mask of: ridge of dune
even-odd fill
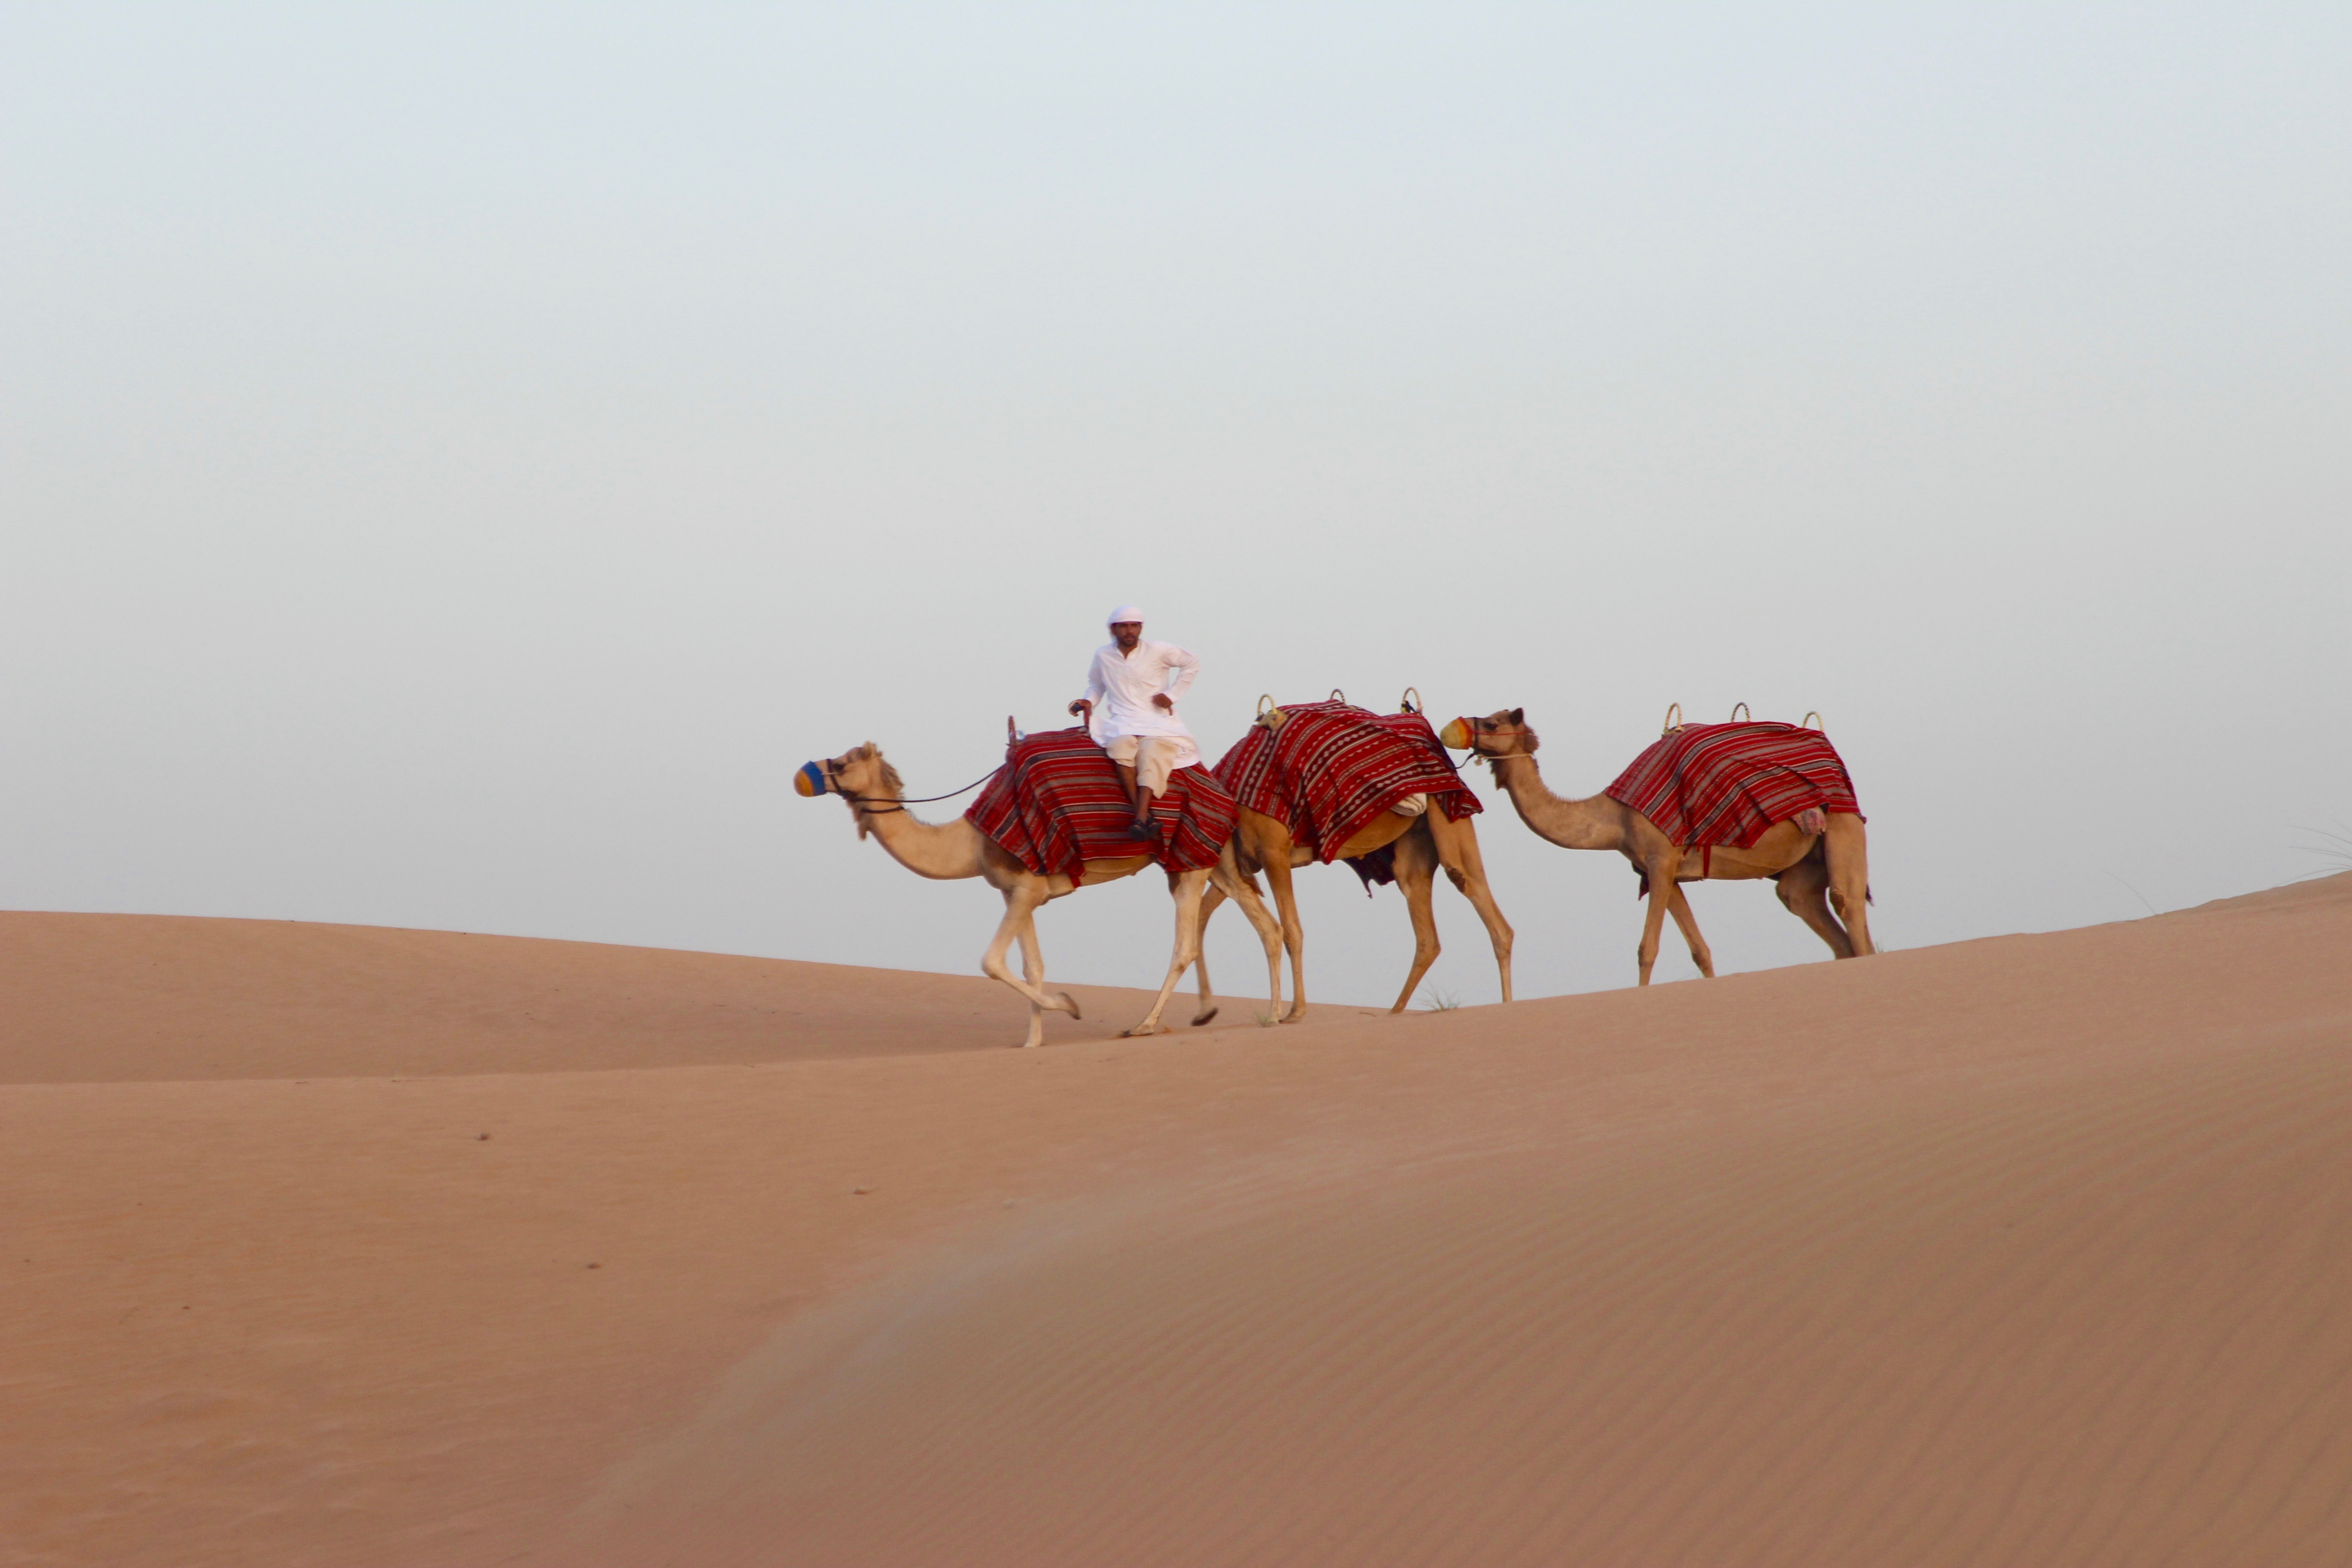
[[[0,911],[0,1083],[524,1072],[754,1062],[981,1049],[1020,1044],[1026,1005],[992,979],[664,949],[399,928],[196,917]],[[1048,1043],[1098,1037],[1144,1016],[1151,992],[1055,982],[1077,997],[1086,1017],[1046,1016]],[[1251,1024],[1264,999],[1226,999],[1213,1028]],[[1166,1016],[1182,1027],[1193,1005],[1181,992]]]
[[[0,1084],[0,1182],[13,1196],[0,1308],[0,1563],[2307,1563],[2352,1551],[2352,875],[2131,922],[1499,1007],[1010,1050],[435,1078]]]

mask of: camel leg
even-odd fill
[[[1268,965],[1270,999],[1267,1016],[1272,1019],[1281,1009],[1281,964],[1284,948],[1281,929],[1274,914],[1266,909],[1254,877],[1230,870],[1222,863],[1211,870],[1212,882],[1225,897],[1241,908],[1261,940]]]
[[[1146,1018],[1123,1033],[1127,1037],[1148,1036],[1167,1032],[1160,1018],[1183,973],[1199,958],[1201,931],[1201,905],[1209,873],[1204,869],[1183,872],[1172,880],[1171,891],[1175,901],[1175,945],[1164,981]]]
[[[1082,1016],[1076,1001],[1066,992],[1050,996],[1040,988],[1014,977],[1005,964],[1005,955],[1014,941],[1030,926],[1035,910],[1045,900],[1043,886],[1025,880],[1004,891],[1006,914],[982,962],[982,973],[1014,990],[1038,1008],[1066,1012],[1075,1018]],[[1034,930],[1027,940],[1034,942]]]
[[[1193,1026],[1204,1026],[1215,1016],[1219,1009],[1215,1003],[1205,954],[1205,934],[1207,927],[1215,911],[1226,900],[1227,895],[1213,875],[1211,886],[1203,896],[1199,921],[1198,955],[1195,960],[1197,981],[1197,1011],[1191,1022]]]
[[[1776,879],[1778,896],[1784,906],[1795,914],[1828,945],[1836,959],[1854,957],[1854,950],[1847,932],[1834,919],[1827,903],[1828,873],[1823,857],[1812,854]]]
[[[1643,867],[1648,879],[1649,896],[1643,933],[1637,950],[1639,975],[1637,984],[1643,986],[1650,984],[1664,918],[1675,900],[1675,882],[1681,858],[1680,851],[1670,845],[1651,850]]]
[[[1715,973],[1710,951],[1699,931],[1694,911],[1678,884],[1673,887],[1669,910],[1686,942],[1693,960],[1704,977],[1713,978]]]
[[[1392,868],[1396,882],[1405,900],[1415,938],[1414,958],[1402,989],[1391,1010],[1392,1014],[1405,1010],[1425,973],[1442,951],[1433,910],[1433,893],[1435,869],[1434,858],[1423,835],[1410,831],[1398,840]]]
[[[1488,932],[1499,972],[1502,1001],[1513,1001],[1511,964],[1515,933],[1499,909],[1487,880],[1474,826],[1466,819],[1458,824],[1444,821],[1442,809],[1433,820],[1424,813],[1432,843],[1452,882],[1472,903]]]
[[[1867,926],[1868,877],[1865,827],[1860,816],[1853,813],[1830,813],[1823,838],[1831,900],[1851,940],[1854,956],[1869,956],[1875,952]]]
[[[1289,1012],[1281,1017],[1281,1022],[1299,1022],[1307,1016],[1307,1004],[1305,993],[1303,956],[1303,929],[1297,910],[1291,867],[1286,857],[1276,857],[1266,863],[1265,868],[1279,916],[1283,941],[1291,959],[1293,1000]]]
[[[1023,957],[1024,977],[1030,985],[1042,991],[1045,973],[1039,940],[1033,918],[1022,925],[1018,936]],[[1033,1001],[1030,1006],[1029,1034],[1024,1047],[1038,1047],[1043,1042],[1043,1009]]]

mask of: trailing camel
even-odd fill
[[[1046,975],[1033,916],[1041,905],[1077,889],[1135,874],[1155,864],[1150,853],[1085,861],[1082,884],[1064,874],[1032,872],[963,817],[946,824],[923,823],[905,808],[901,778],[871,742],[838,757],[805,766],[796,785],[803,795],[834,794],[845,799],[861,839],[872,834],[894,859],[917,874],[932,879],[983,879],[1003,895],[1007,911],[982,961],[982,972],[1017,992],[1031,1004],[1026,1047],[1043,1043],[1043,1013],[1055,1010],[1080,1018],[1080,1006],[1066,991],[1049,994],[1042,988]],[[1176,909],[1174,952],[1165,979],[1146,1018],[1122,1034],[1130,1037],[1165,1033],[1160,1016],[1183,971],[1198,957],[1203,889],[1212,885],[1240,903],[1265,947],[1274,1005],[1280,1005],[1280,931],[1252,884],[1237,873],[1230,843],[1214,867],[1171,873],[1169,880]],[[1015,978],[1004,961],[1013,942],[1021,943],[1025,978]],[[1208,1022],[1216,1009],[1204,1005],[1193,1024]]]
[[[1780,901],[1820,936],[1838,959],[1874,953],[1867,926],[1868,879],[1865,826],[1858,812],[1809,810],[1770,826],[1747,848],[1720,845],[1687,851],[1642,813],[1605,794],[1580,799],[1562,799],[1545,787],[1534,754],[1539,739],[1525,723],[1524,709],[1512,709],[1481,718],[1458,718],[1448,723],[1439,737],[1451,749],[1469,749],[1486,761],[1527,826],[1540,837],[1570,849],[1616,850],[1631,861],[1652,894],[1638,950],[1639,984],[1650,984],[1664,916],[1671,912],[1702,975],[1714,976],[1711,954],[1678,883],[1706,879],[1774,879]]]

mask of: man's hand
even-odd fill
[[[1160,710],[1172,712],[1174,701],[1165,693],[1155,693],[1152,699],[1153,705]]]
[[[1082,697],[1072,701],[1066,711],[1074,716],[1082,716],[1090,720],[1090,716],[1093,705],[1091,701]]]

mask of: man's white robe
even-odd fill
[[[1160,709],[1150,700],[1161,693],[1179,705],[1200,668],[1197,658],[1176,644],[1142,640],[1126,656],[1114,642],[1097,649],[1090,667],[1086,696],[1094,705],[1089,721],[1089,736],[1101,745],[1124,737],[1161,738],[1174,742],[1176,753],[1169,765],[1179,768],[1200,763],[1200,753],[1190,731],[1175,710]]]

